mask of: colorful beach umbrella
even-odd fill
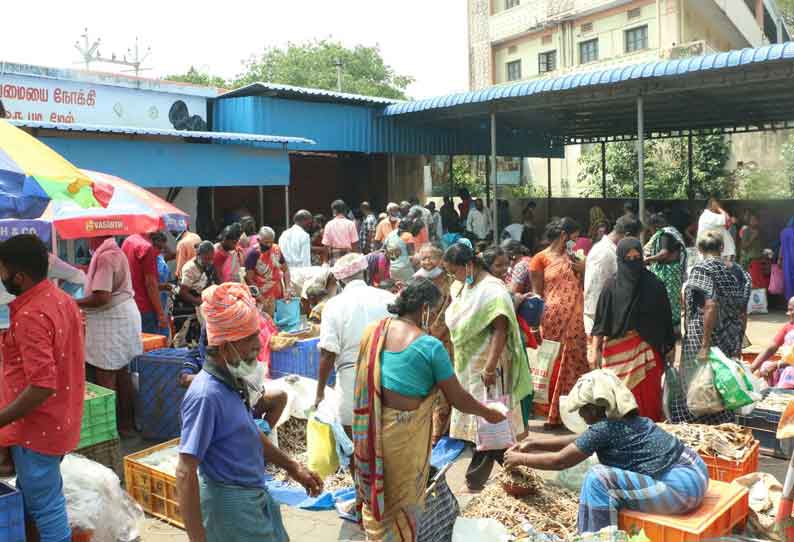
[[[0,119],[0,218],[13,218],[20,219],[37,218],[42,214],[50,201],[68,201],[81,208],[102,207],[107,205],[112,195],[112,187],[94,181],[57,153],[34,137],[4,120]]]
[[[74,201],[54,200],[41,215],[40,219],[53,224],[59,238],[68,239],[109,236],[121,236],[158,231],[183,231],[188,227],[189,215],[151,192],[129,181],[107,174],[86,170],[79,170],[95,184],[106,185],[112,188],[112,196],[105,207],[83,208]]]

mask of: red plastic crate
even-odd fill
[[[699,542],[715,539],[729,535],[734,528],[745,524],[749,511],[749,493],[747,489],[738,485],[712,480],[702,504],[699,509],[689,514],[677,516],[651,514],[629,510],[620,510],[618,526],[631,536],[642,530],[649,539],[655,542]]]
[[[710,479],[725,482],[731,482],[740,477],[757,471],[759,462],[760,452],[760,443],[756,440],[753,445],[743,459],[739,460],[729,460],[717,457],[700,454],[708,469]]]
[[[143,352],[148,352],[162,348],[166,348],[168,344],[167,337],[160,335],[155,334],[141,333],[141,338],[143,345]]]

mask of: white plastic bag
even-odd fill
[[[577,493],[581,490],[584,480],[590,468],[599,463],[595,455],[592,455],[584,461],[572,467],[557,472],[550,480],[551,483]]]
[[[119,478],[114,472],[100,464],[76,454],[68,454],[60,465],[63,479],[63,490],[66,502],[69,521],[71,527],[93,532],[92,542],[131,542],[140,538],[137,525],[144,517],[142,509],[121,487]]]
[[[721,412],[724,410],[724,405],[721,397],[714,384],[714,374],[710,363],[706,362],[699,362],[687,391],[687,406],[691,413],[696,416],[701,416]]]
[[[751,294],[748,300],[747,310],[747,314],[768,314],[767,295],[766,289],[760,288],[758,289],[752,289]]]
[[[560,343],[555,341],[544,339],[537,349],[527,348],[526,350],[529,361],[530,369],[534,391],[533,396],[533,402],[540,404],[549,404],[549,384],[554,365],[560,350]]]
[[[478,417],[477,422],[476,447],[477,451],[500,450],[506,450],[515,444],[515,435],[511,424],[509,418],[495,424],[492,424],[483,419]],[[491,400],[487,400],[483,403],[489,407],[499,410],[507,416],[509,410],[502,401]]]
[[[495,519],[487,518],[470,518],[458,517],[454,525],[451,542],[507,542],[514,539],[513,538],[507,528]]]
[[[295,375],[289,375],[266,383],[266,389],[279,389],[287,392],[288,400],[284,412],[276,425],[279,426],[291,417],[306,420],[314,407],[317,385],[317,380]],[[332,388],[325,386],[324,402],[328,402],[328,407],[336,411],[339,400],[337,392]]]

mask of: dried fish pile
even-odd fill
[[[471,500],[462,513],[463,518],[491,518],[501,522],[515,537],[524,534],[521,526],[525,523],[531,524],[536,531],[558,535],[565,540],[575,534],[578,509],[578,496],[571,491],[541,482],[536,492],[526,497],[518,499],[506,494],[499,483],[490,484],[476,497]]]
[[[770,392],[762,401],[756,404],[756,408],[759,409],[781,412],[785,410],[789,402],[794,399],[794,394],[786,394],[778,392]]]
[[[734,424],[724,424],[713,426],[698,424],[676,424],[660,423],[658,427],[675,436],[685,444],[700,454],[731,460],[740,460],[746,457],[754,443],[754,438],[750,429]]]
[[[279,448],[287,454],[293,457],[306,452],[306,433],[307,421],[299,419],[291,416],[286,422],[277,428],[278,440]]]

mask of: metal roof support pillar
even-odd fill
[[[547,196],[546,215],[546,219],[548,223],[550,221],[551,213],[552,182],[552,167],[551,158],[547,158]]]
[[[288,184],[284,186],[285,202],[285,229],[289,229],[290,225],[290,217],[289,219],[290,211],[289,188]]]
[[[643,98],[641,95],[637,97],[637,115],[638,145],[637,149],[638,161],[638,197],[639,201],[638,210],[638,218],[641,223],[645,218],[645,190],[644,167],[644,121]]]
[[[607,200],[607,190],[606,153],[605,142],[601,141],[601,162],[602,184],[602,198]]]
[[[686,149],[687,157],[686,155],[687,167],[687,179],[686,194],[689,199],[694,199],[695,195],[695,191],[694,190],[695,186],[692,177],[692,132],[689,132],[686,142]]]
[[[258,187],[258,206],[259,214],[260,220],[259,218],[259,223],[263,225],[267,222],[265,221],[264,200],[264,193],[263,188],[260,184]]]
[[[450,154],[449,157],[449,196],[450,198],[454,197],[455,192],[454,191],[454,174],[453,170],[454,156]]]
[[[492,112],[491,115],[490,129],[491,151],[491,161],[490,165],[492,189],[493,189],[492,209],[493,242],[497,244],[499,240],[498,233],[498,210],[497,187],[496,142],[496,114]]]

